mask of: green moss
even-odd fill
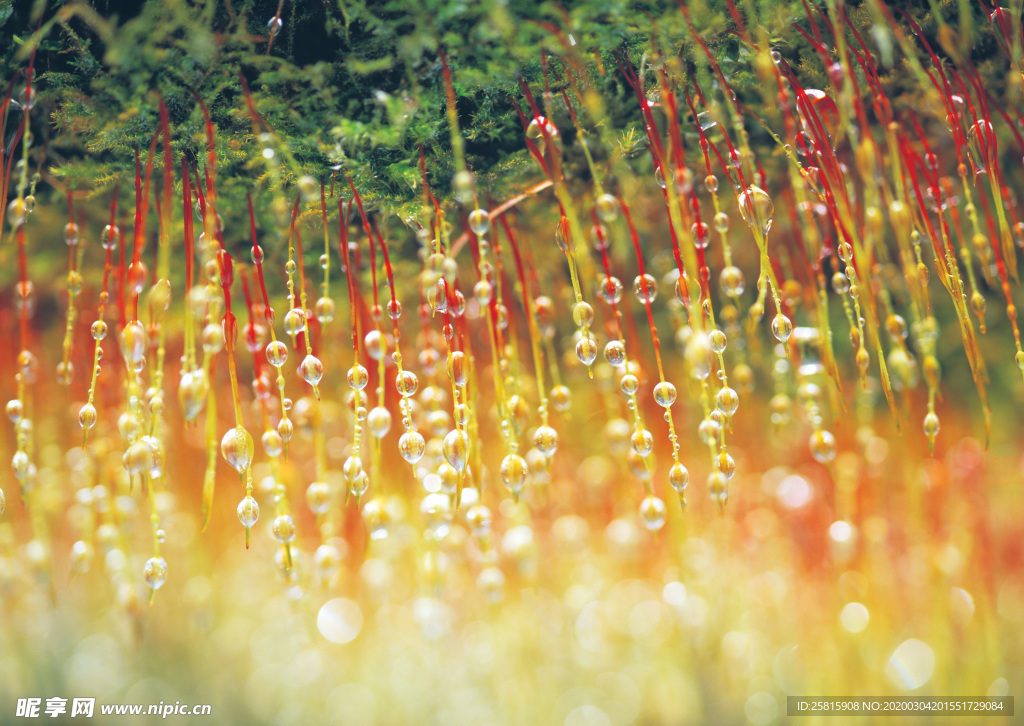
[[[43,14],[43,36],[36,61],[39,95],[37,129],[53,151],[51,173],[77,190],[132,185],[135,148],[146,149],[156,129],[158,93],[168,102],[176,153],[201,159],[204,146],[202,117],[189,89],[194,89],[209,104],[218,131],[218,155],[226,207],[241,206],[244,188],[253,185],[252,162],[260,152],[241,92],[239,73],[248,78],[257,111],[291,147],[283,181],[287,183],[304,174],[327,178],[338,164],[354,178],[370,206],[403,207],[416,202],[419,192],[419,146],[428,150],[431,186],[447,195],[454,170],[438,51],[444,45],[450,53],[468,163],[489,195],[501,198],[519,190],[531,169],[513,99],[524,105],[517,78],[521,74],[541,96],[541,57],[550,52],[553,77],[563,76],[563,57],[572,57],[585,68],[584,86],[591,83],[606,101],[618,148],[597,152],[632,155],[642,148],[639,111],[617,68],[613,53],[623,50],[636,65],[654,42],[668,53],[682,52],[705,83],[711,83],[701,53],[681,45],[687,36],[683,17],[674,3],[638,3],[621,0],[583,0],[565,8],[554,2],[441,0],[407,1],[336,0],[324,3],[285,2],[282,30],[267,54],[267,22],[277,8],[276,0],[149,0],[129,17],[130,4],[99,2],[95,13],[82,3],[49,2]],[[765,108],[758,83],[723,1],[688,3],[693,20],[720,60],[733,85],[754,111],[771,120],[777,109]],[[790,26],[795,22],[808,26],[801,2],[750,1],[739,4],[762,41],[773,37],[812,87],[828,84],[818,57]],[[3,0],[0,6],[0,68],[8,81],[23,71],[40,5]],[[974,17],[983,78],[995,78],[1006,64],[983,62],[997,51],[985,19]],[[922,90],[903,87],[905,75],[895,69],[883,79],[895,98],[909,106],[920,100]],[[937,29],[926,3],[913,11],[931,34]],[[585,175],[582,155],[568,153],[568,175]],[[868,33],[871,15],[853,8],[850,15]],[[949,22],[957,21],[958,3],[943,4]],[[753,128],[754,142],[768,144],[768,138]]]

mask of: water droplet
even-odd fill
[[[769,195],[764,190],[757,186],[751,185],[739,195],[739,210],[742,218],[762,239],[766,238],[771,227],[774,213],[774,205]]]
[[[771,325],[772,332],[776,339],[785,344],[791,336],[793,331],[793,326],[791,321],[786,315],[779,313],[774,318]]]
[[[221,450],[225,461],[240,474],[248,469],[252,461],[255,448],[253,438],[244,427],[239,425],[227,432],[223,437],[221,443]]]
[[[479,280],[474,287],[474,296],[481,307],[488,305],[491,301],[493,297],[493,288],[491,284],[485,280]]]
[[[670,467],[669,474],[669,482],[671,487],[677,492],[682,493],[686,490],[689,482],[689,473],[685,466],[677,462]]]
[[[969,154],[977,174],[986,173],[992,163],[997,157],[997,144],[993,126],[985,119],[980,119],[970,127],[967,137]]]
[[[701,442],[706,445],[713,446],[717,445],[721,436],[721,425],[716,421],[710,418],[701,421],[698,427],[698,434]]]
[[[210,355],[215,355],[224,349],[225,341],[224,328],[216,323],[212,322],[204,326],[202,333],[202,344],[204,352]]]
[[[409,397],[414,395],[418,387],[418,377],[411,371],[404,370],[396,375],[396,388],[402,397]]]
[[[666,516],[666,507],[663,501],[659,498],[653,495],[648,495],[642,501],[639,509],[641,518],[646,528],[651,531],[656,531],[664,527]]]
[[[718,124],[712,117],[710,113],[706,111],[697,113],[696,120],[702,131],[707,131]]]
[[[252,353],[257,353],[265,344],[268,335],[268,331],[266,327],[254,321],[250,321],[245,327],[243,333],[243,337],[247,350]]]
[[[444,439],[442,445],[442,452],[448,464],[458,471],[461,472],[465,470],[468,459],[469,449],[469,437],[467,433],[458,429],[454,429],[447,434]]]
[[[108,251],[112,251],[116,249],[120,232],[119,228],[116,226],[106,225],[101,236],[101,243],[104,249]]]
[[[491,512],[485,505],[479,504],[475,504],[466,511],[466,520],[473,534],[479,537],[486,535],[490,531],[491,517]],[[465,502],[468,489],[463,491],[463,499]]]
[[[723,353],[727,345],[727,338],[724,332],[719,329],[713,329],[708,336],[709,345],[714,353],[719,354]]]
[[[32,467],[30,460],[26,452],[22,451],[17,451],[12,457],[12,466],[16,476],[20,481],[24,481],[27,477]]]
[[[284,329],[289,335],[294,336],[304,331],[306,326],[306,318],[305,311],[299,308],[292,308],[285,314],[284,321]]]
[[[202,369],[197,369],[193,371],[183,371],[179,383],[179,399],[186,421],[194,421],[204,407],[208,391],[207,379]]]
[[[676,401],[677,393],[675,386],[671,383],[666,381],[661,381],[654,388],[654,399],[657,404],[665,408],[669,408]]]
[[[835,438],[832,433],[826,430],[816,430],[811,435],[809,445],[813,457],[819,462],[824,464],[833,461],[836,456],[837,447]]]
[[[294,520],[290,515],[282,514],[275,518],[272,525],[272,531],[274,536],[280,543],[285,544],[289,543],[294,539],[296,531]]]
[[[606,345],[604,349],[604,356],[606,361],[614,367],[622,366],[625,362],[625,358],[626,354],[624,344],[619,340],[611,340]]]
[[[322,362],[315,356],[308,354],[303,360],[300,366],[300,371],[304,380],[312,386],[317,386],[322,378],[324,370]]]
[[[25,200],[20,198],[14,198],[8,205],[6,215],[9,223],[12,228],[16,228],[25,222],[27,215]]]
[[[330,297],[322,296],[315,302],[315,314],[319,323],[326,324],[332,322],[335,316],[336,308],[334,301]]]
[[[552,388],[550,394],[550,400],[553,407],[556,411],[563,412],[568,410],[571,406],[571,392],[569,388],[563,385],[557,385]]]
[[[716,462],[718,470],[728,480],[732,479],[736,470],[736,466],[734,458],[729,453],[722,451],[716,458]]]
[[[147,586],[153,590],[159,589],[165,582],[167,575],[167,563],[163,558],[153,557],[146,561],[144,568],[144,578]]]
[[[261,440],[264,450],[268,457],[274,457],[278,456],[282,453],[284,444],[283,439],[278,431],[274,429],[269,429],[262,435]]]
[[[547,144],[551,142],[553,147],[557,148],[559,141],[559,131],[555,125],[549,120],[543,116],[538,115],[533,118],[527,128],[526,135],[537,147],[543,156],[548,150]]]
[[[598,347],[592,338],[584,337],[577,342],[576,349],[576,354],[581,363],[587,366],[591,365],[597,357]]]
[[[413,464],[417,463],[423,455],[425,448],[425,442],[422,436],[417,432],[411,431],[403,434],[399,440],[399,451],[401,455],[408,463]]]
[[[240,521],[247,529],[252,527],[258,519],[260,511],[258,504],[252,496],[247,496],[242,499],[237,508],[237,515]]]
[[[12,422],[16,424],[21,420],[23,413],[23,403],[18,399],[12,399],[7,402],[5,409],[7,415]]]
[[[78,225],[70,221],[64,228],[64,235],[65,243],[69,246],[74,246],[78,244],[80,231]]]
[[[136,364],[144,358],[147,345],[148,339],[144,326],[139,321],[133,321],[124,327],[121,334],[122,349],[126,360],[132,364]]]
[[[465,357],[463,351],[456,351],[451,353],[448,363],[447,370],[449,378],[455,386],[461,386],[465,385],[467,378],[465,363]]]
[[[142,261],[132,262],[127,271],[127,281],[129,290],[135,294],[140,294],[144,288],[148,278],[148,271],[145,264]]]
[[[691,233],[693,237],[693,244],[696,249],[706,249],[710,240],[710,231],[707,225],[699,221],[691,225]]]
[[[368,382],[368,373],[366,368],[361,365],[357,364],[348,370],[347,378],[349,386],[354,390],[363,390],[366,386]]]
[[[656,182],[663,190],[667,188],[664,173],[660,165],[655,169],[655,178]]]
[[[685,356],[693,376],[699,380],[705,380],[710,374],[712,352],[707,334],[697,332],[693,332],[686,345]]]
[[[477,236],[481,237],[487,234],[491,227],[491,221],[489,212],[484,209],[474,209],[469,215],[468,220],[470,228]]]
[[[737,393],[734,389],[727,387],[723,387],[716,396],[716,404],[719,410],[727,416],[732,416],[738,408],[739,402],[739,397]]]
[[[709,495],[712,501],[716,503],[721,507],[725,505],[728,499],[728,480],[722,472],[715,470],[710,473],[707,479],[707,486]]]
[[[644,304],[648,304],[653,302],[657,295],[657,283],[653,277],[648,274],[635,277],[634,286],[634,292],[640,302]]]
[[[421,502],[420,511],[423,516],[428,535],[434,539],[442,539],[449,533],[451,525],[451,499],[448,494],[438,493],[432,493],[426,495]]]
[[[501,463],[500,472],[502,480],[505,485],[514,496],[518,496],[524,486],[528,470],[526,461],[520,456],[513,454],[506,455]]]
[[[327,483],[317,481],[310,484],[306,490],[306,497],[307,505],[312,513],[319,515],[325,514],[328,511],[330,503],[330,488]]]
[[[623,290],[623,286],[620,280],[613,276],[605,276],[599,286],[599,293],[602,299],[609,305],[616,304],[621,300]]]
[[[95,406],[90,403],[86,403],[80,409],[78,418],[81,427],[86,431],[90,430],[95,425],[97,418],[97,412]]]
[[[588,303],[580,301],[576,303],[573,308],[573,318],[576,325],[582,327],[588,327],[592,325],[594,318],[594,311],[592,306]]]
[[[534,446],[546,457],[552,457],[558,447],[559,439],[557,431],[549,426],[539,426],[534,433],[533,440]]]
[[[364,345],[369,356],[374,360],[380,361],[386,353],[387,349],[387,341],[384,335],[378,330],[371,330],[364,338]]]
[[[365,505],[362,512],[362,516],[371,540],[378,541],[386,538],[390,532],[391,520],[391,513],[385,503],[379,499],[374,499]]]
[[[653,435],[647,429],[641,429],[634,431],[631,437],[631,443],[633,451],[640,457],[646,457],[652,451],[654,443]]]
[[[140,439],[131,444],[124,456],[124,463],[130,475],[135,476],[142,474],[149,474],[156,463],[153,449],[149,444]]]
[[[382,439],[390,431],[392,423],[392,417],[390,412],[384,407],[374,407],[369,411],[367,419],[370,431],[373,436],[378,439]]]
[[[598,197],[595,203],[595,210],[598,217],[601,221],[606,223],[611,222],[618,218],[620,207],[618,200],[613,195],[605,193]]]
[[[807,113],[802,114],[802,123],[804,130],[815,137],[819,122],[831,144],[835,145],[837,131],[839,123],[839,114],[837,106],[834,100],[824,92],[819,89],[805,89],[805,93],[813,114],[812,117],[817,117],[817,124],[810,119]]]

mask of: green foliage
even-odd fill
[[[256,110],[289,149],[278,183],[289,183],[302,174],[326,179],[334,173],[351,174],[370,206],[403,207],[415,203],[420,193],[419,148],[427,150],[431,186],[446,197],[455,168],[438,49],[449,50],[467,159],[487,193],[499,198],[518,192],[533,173],[513,99],[528,111],[517,78],[527,79],[539,101],[543,96],[542,58],[549,53],[551,85],[560,90],[568,64],[576,64],[581,87],[594,87],[606,101],[617,147],[596,153],[632,155],[642,148],[639,111],[615,64],[614,52],[624,51],[636,66],[650,53],[652,40],[666,55],[681,52],[703,83],[712,83],[702,52],[682,44],[687,35],[684,18],[674,3],[586,0],[564,7],[558,3],[521,0],[330,0],[326,2],[285,2],[280,33],[269,44],[267,21],[276,12],[277,0],[150,0],[139,7],[100,0],[95,7],[77,2],[24,3],[0,0],[0,70],[8,82],[23,75],[40,11],[43,15],[36,67],[39,96],[33,129],[48,143],[52,175],[76,190],[101,191],[117,183],[131,189],[136,148],[145,153],[157,128],[159,96],[169,105],[175,153],[205,160],[202,116],[191,90],[208,103],[217,129],[218,176],[223,186],[226,214],[241,214],[245,188],[257,181],[262,188],[275,183],[272,175],[254,174],[262,149],[242,95],[240,73],[248,80]],[[766,107],[747,51],[730,31],[734,24],[722,1],[688,2],[690,14],[740,94],[760,116],[770,117],[777,110]],[[779,47],[814,87],[828,83],[816,53],[789,26],[806,21],[801,2],[750,1],[739,4],[762,43],[785,37]],[[585,174],[582,155],[567,153],[567,175]],[[914,11],[930,33],[936,30],[928,6]],[[897,94],[902,90],[898,67],[882,80]],[[866,30],[871,16],[854,8],[850,13]],[[554,117],[570,126],[556,92]],[[1001,64],[981,64],[985,76],[997,74]],[[957,6],[945,8],[955,20]],[[978,20],[977,33],[988,32]]]

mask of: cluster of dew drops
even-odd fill
[[[772,133],[788,166],[777,175],[794,224],[803,224],[804,283],[780,264],[771,231],[777,213],[763,167],[748,143],[749,115],[730,88],[726,74],[695,31],[689,41],[705,52],[713,87],[667,73],[664,59],[636,70],[625,55],[615,59],[633,92],[657,186],[646,190],[663,198],[675,266],[667,317],[659,308],[658,280],[644,268],[657,251],[639,234],[630,207],[645,200],[609,192],[616,183],[590,152],[601,131],[569,82],[560,99],[547,89],[539,106],[526,83],[516,105],[547,203],[559,213],[553,245],[528,240],[515,217],[540,200],[525,198],[489,210],[481,206],[474,176],[457,152],[453,206],[437,202],[423,174],[424,213],[407,221],[423,247],[423,272],[399,291],[380,212],[368,213],[356,187],[339,165],[326,183],[302,176],[293,206],[278,183],[272,207],[287,242],[286,310],[279,339],[266,281],[273,276],[252,222],[251,265],[237,265],[224,244],[213,152],[203,174],[165,151],[162,194],[166,206],[180,192],[188,268],[184,301],[184,347],[176,394],[186,423],[207,428],[207,458],[201,515],[207,524],[216,487],[217,452],[238,475],[243,494],[236,510],[247,537],[262,513],[255,495],[256,441],[243,421],[236,342],[253,355],[253,389],[261,430],[279,568],[290,576],[298,527],[280,469],[293,444],[297,418],[311,422],[316,477],[304,494],[321,536],[313,567],[325,578],[338,569],[342,556],[336,502],[355,499],[372,540],[384,538],[403,513],[382,453],[393,423],[385,388],[389,379],[399,399],[398,453],[413,469],[425,540],[436,543],[447,535],[458,512],[486,553],[493,553],[483,460],[500,447],[499,480],[516,503],[530,484],[540,488],[552,481],[552,461],[562,450],[557,421],[568,422],[574,392],[561,378],[556,303],[540,289],[550,271],[540,262],[559,254],[570,273],[574,355],[592,378],[600,355],[615,373],[627,416],[612,415],[604,430],[643,488],[639,518],[651,532],[664,528],[668,509],[656,481],[655,438],[645,419],[641,388],[647,377],[609,248],[632,241],[633,297],[644,310],[657,373],[650,392],[668,427],[667,483],[684,509],[690,478],[673,409],[680,393],[665,373],[685,366],[699,419],[695,436],[710,458],[706,492],[723,509],[737,468],[727,445],[742,393],[753,389],[753,364],[766,364],[776,386],[768,406],[775,426],[792,421],[794,389],[810,428],[808,453],[827,466],[837,458],[837,438],[827,426],[828,387],[841,385],[826,308],[830,290],[842,303],[861,384],[873,364],[880,367],[887,397],[908,396],[920,378],[914,344],[929,392],[923,430],[932,445],[938,432],[938,322],[931,312],[928,259],[951,295],[972,369],[981,367],[975,331],[986,332],[979,274],[989,284],[1013,271],[1024,231],[995,160],[998,152],[987,96],[971,81],[944,95],[944,117],[958,152],[959,193],[917,124],[897,124],[867,47],[817,49],[830,61],[831,92],[803,87],[783,57],[756,47],[739,29],[784,118],[784,131]],[[118,341],[124,364],[124,406],[117,418],[125,471],[148,495],[155,551],[143,568],[151,592],[164,585],[168,571],[156,495],[165,483],[169,458],[163,440],[165,344],[169,331],[171,222],[164,211],[155,275],[141,258],[153,150],[144,165],[137,159],[135,242],[118,223],[116,194],[100,237],[104,264],[98,308],[89,328],[95,346],[77,356],[91,360],[89,396],[78,412],[83,448],[111,446],[88,437],[101,420],[96,391],[114,307],[120,307]],[[12,466],[27,504],[37,477],[30,393],[40,368],[27,331],[35,296],[23,263],[14,297],[21,325],[15,396],[5,406],[18,438]],[[351,442],[340,473],[341,492],[328,469],[321,391],[330,362],[349,358],[345,412],[351,419]],[[83,237],[69,198],[64,240],[69,250],[67,329],[56,381],[69,386],[74,378],[72,343],[82,286]],[[38,181],[22,158],[3,186],[18,193],[5,209],[11,235],[24,261]],[[564,117],[576,127],[575,143],[584,150],[593,187],[585,199],[574,197],[562,172],[564,135],[551,117]],[[885,210],[906,280],[899,296],[912,318],[909,325],[872,264],[871,250],[886,247]],[[302,202],[323,219],[320,294],[310,308],[303,255],[320,244],[309,226],[296,220]],[[401,355],[402,295],[418,287],[423,297],[414,371]],[[227,359],[235,424],[219,434],[213,360]],[[272,180],[282,180],[289,145],[264,127],[258,159]],[[73,543],[72,560],[84,565],[91,556],[93,537],[111,549],[120,536],[106,515],[95,533]],[[753,302],[743,303],[747,278],[732,256],[738,243],[757,251],[759,269]],[[25,130],[35,94],[30,84],[8,103],[23,115],[16,141],[27,155],[33,140]],[[331,271],[339,256],[351,314],[346,330],[331,292]],[[77,502],[108,512],[114,488],[89,484],[78,489]],[[297,404],[287,395],[286,367],[293,351],[302,357],[296,372],[310,390]],[[500,595],[505,578],[492,555],[478,576],[483,590]],[[887,124],[879,131],[843,128],[842,119],[864,119],[868,103]],[[755,352],[758,324],[769,309],[773,344],[768,355]],[[520,305],[530,347],[512,345],[513,303]],[[475,265],[470,301],[459,287],[469,274],[455,256],[468,245]],[[679,357],[663,355],[657,324],[667,318]],[[1015,364],[1024,367],[1009,283],[1003,285],[1016,345]],[[493,402],[500,445],[482,445]],[[876,97],[845,94],[856,73]],[[986,235],[974,198],[1000,222]],[[748,230],[730,235],[729,207],[735,207]],[[875,186],[854,184],[855,173],[892,177]],[[333,330],[351,337],[351,351],[327,343]],[[598,309],[606,315],[608,338],[602,348],[597,331]],[[245,308],[231,305],[237,280],[245,287]],[[283,29],[279,13],[268,22],[269,43]],[[169,150],[170,132],[166,121],[153,138]],[[463,235],[445,218],[463,213]],[[992,26],[1005,35],[1008,27],[996,10]],[[683,149],[681,126],[699,144]],[[898,36],[902,48],[912,53],[914,38]],[[883,143],[894,156],[881,164]],[[532,369],[536,387],[521,380]],[[446,56],[445,80],[454,98]],[[492,359],[490,373],[476,360]]]

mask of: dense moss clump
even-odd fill
[[[288,183],[304,173],[323,179],[343,164],[371,204],[398,208],[419,197],[419,148],[425,150],[432,187],[447,191],[455,169],[438,51],[449,50],[467,164],[478,176],[478,191],[500,198],[511,193],[530,160],[513,100],[523,105],[520,75],[538,91],[544,87],[542,68],[547,62],[555,116],[566,115],[559,95],[568,65],[585,86],[593,86],[605,103],[619,147],[598,150],[606,155],[642,151],[639,112],[616,64],[615,53],[624,53],[637,65],[654,42],[667,55],[678,54],[698,75],[708,72],[689,42],[683,16],[674,4],[594,0],[572,3],[430,1],[283,3],[279,11],[276,0],[112,2],[5,2],[0,5],[0,70],[16,92],[22,85],[36,26],[40,25],[36,74],[38,100],[33,129],[45,150],[50,175],[77,191],[102,191],[120,179],[130,186],[135,149],[146,149],[158,123],[158,93],[168,104],[176,149],[195,159],[203,144],[202,121],[192,90],[209,103],[218,132],[219,171],[226,214],[241,213],[242,187],[270,182],[247,173],[260,150],[244,100],[240,77],[251,86],[256,110],[292,149],[281,182]],[[734,62],[749,54],[731,31],[735,25],[724,2],[690,3],[689,14],[730,74],[730,82],[757,114],[772,121],[777,110],[764,106],[751,64]],[[807,19],[801,2],[742,2],[749,24],[787,56],[811,86],[828,86],[814,51],[789,25]],[[1005,65],[984,62],[997,51],[988,24],[977,17],[972,44],[984,76],[999,73]],[[938,28],[926,7],[914,11],[927,34]],[[583,158],[567,154],[567,175],[585,174]],[[854,9],[850,18],[870,33],[871,13]],[[280,29],[271,42],[268,24],[280,11]],[[900,79],[883,79],[899,97]],[[771,141],[753,128],[754,143]],[[8,119],[8,136],[18,124]],[[919,92],[903,100],[913,105]]]

